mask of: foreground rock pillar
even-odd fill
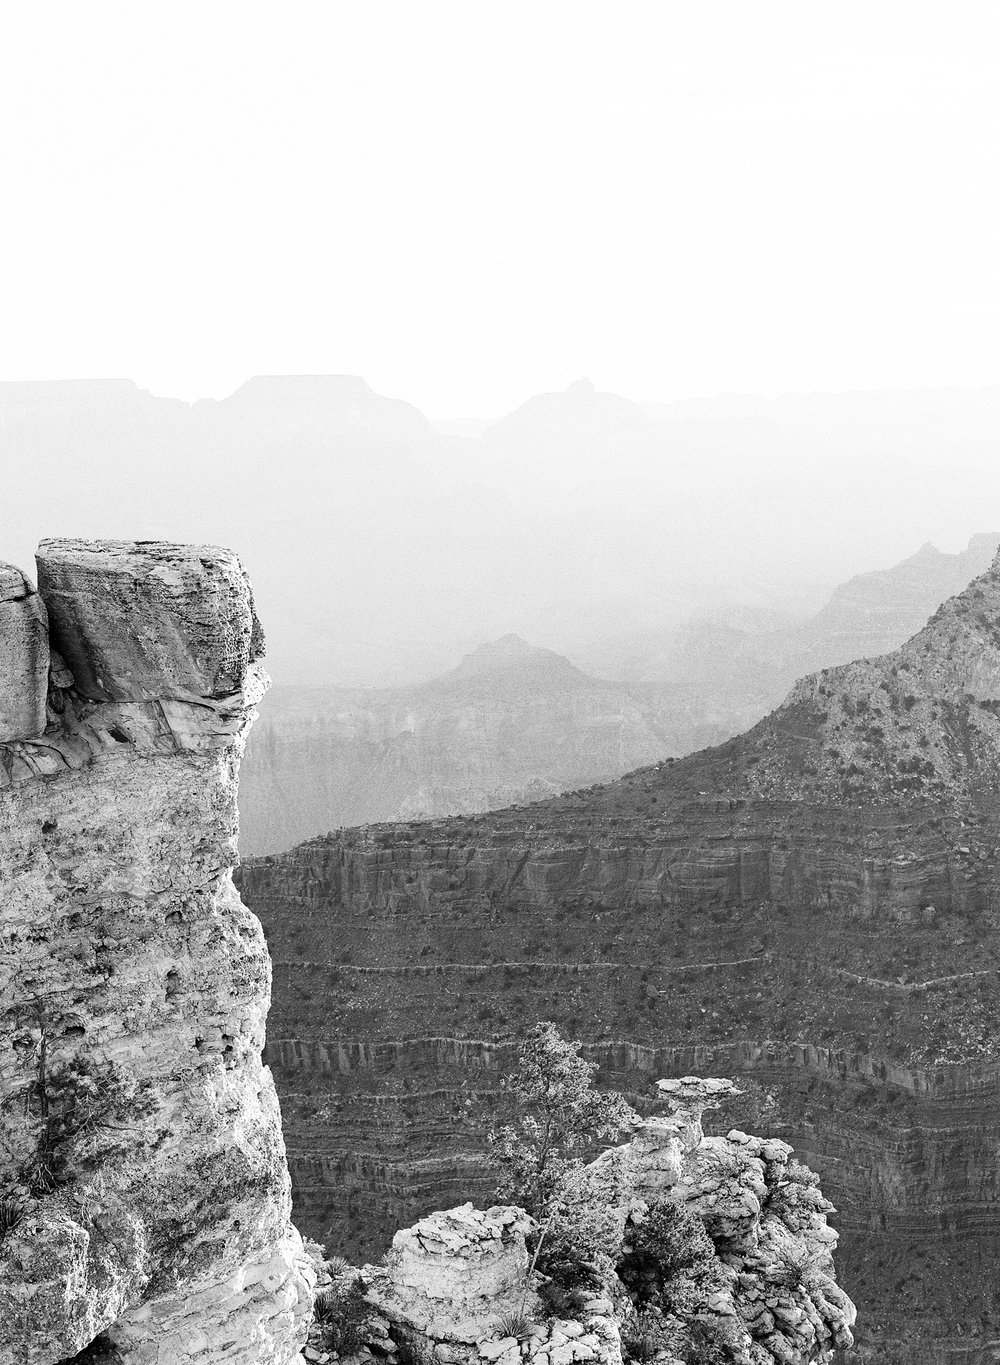
[[[230,878],[236,858],[238,766],[244,738],[267,682],[258,662],[263,643],[247,578],[235,554],[217,547],[60,540],[43,542],[38,555],[39,590],[51,624],[52,665],[45,734],[12,717],[32,717],[22,661],[0,679],[0,833],[0,1365],[55,1365],[100,1337],[132,1365],[247,1365],[296,1361],[311,1311],[312,1276],[290,1217],[290,1188],[275,1091],[261,1059],[271,969],[259,923],[243,906]],[[0,573],[0,628],[15,594],[3,595],[11,572]]]
[[[42,600],[20,570],[0,561],[0,743],[41,736],[46,724],[46,701],[49,661],[46,615]]]

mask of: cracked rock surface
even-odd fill
[[[290,1189],[276,1095],[261,1058],[271,967],[259,924],[241,902],[230,877],[236,858],[236,785],[245,735],[267,682],[258,662],[263,643],[248,582],[236,555],[219,547],[64,540],[43,542],[38,558],[40,593],[31,621],[51,620],[55,650],[42,650],[49,683],[44,730],[21,722],[0,748],[0,1095],[0,1365],[56,1365],[94,1343],[132,1365],[196,1361],[235,1365],[298,1360],[311,1307],[313,1276],[290,1218]],[[27,714],[35,655],[7,650],[0,719]],[[0,572],[0,613],[34,599],[3,597],[13,574]]]

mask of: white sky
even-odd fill
[[[501,413],[536,391],[562,387],[580,375],[633,397],[668,398],[732,389],[758,391],[1000,383],[1000,4],[979,3],[657,0],[647,3],[534,0],[356,0],[304,6],[291,0],[126,0],[6,6],[0,43],[0,379],[121,374],[164,394],[222,396],[255,372],[353,372],[435,416]]]

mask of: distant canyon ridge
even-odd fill
[[[358,375],[254,376],[226,398],[186,402],[150,393],[123,379],[0,383],[0,462],[5,472],[0,524],[5,556],[27,566],[41,536],[113,537],[238,547],[247,565],[267,629],[267,671],[279,686],[408,688],[445,673],[479,645],[511,633],[564,655],[582,671],[601,679],[662,680],[650,643],[696,618],[757,632],[784,628],[818,611],[835,585],[870,569],[895,563],[927,541],[954,552],[1000,503],[1000,388],[786,395],[773,401],[738,395],[669,404],[636,402],[583,381],[533,397],[495,421],[435,422],[408,402],[377,393]]]
[[[816,615],[779,629],[760,629],[757,621],[704,620],[591,648],[588,661],[605,676],[594,676],[553,650],[532,646],[514,633],[480,646],[451,671],[417,686],[379,689],[277,686],[265,699],[244,760],[240,791],[241,849],[249,855],[279,852],[315,835],[363,823],[469,814],[529,802],[621,776],[644,764],[705,748],[748,728],[779,703],[797,678],[807,672],[891,651],[915,633],[938,606],[988,567],[1000,545],[1000,533],[975,535],[963,553],[944,554],[929,544],[891,569],[863,574],[840,586]]]

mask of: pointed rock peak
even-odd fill
[[[552,652],[531,645],[519,635],[511,631],[495,640],[481,643],[467,658],[502,658],[524,656],[534,653],[548,653]]]
[[[464,658],[457,668],[468,671],[486,671],[516,663],[521,663],[544,659],[557,660],[563,658],[553,651],[532,645],[516,633],[510,632],[495,640],[482,643]]]
[[[921,546],[914,556],[914,558],[936,558],[940,556],[942,552],[930,541],[926,541]]]
[[[516,633],[509,633],[495,640],[485,642],[463,658],[457,667],[444,677],[446,682],[501,681],[506,687],[519,682],[532,686],[593,684],[591,680],[563,656],[552,650],[532,645]]]

